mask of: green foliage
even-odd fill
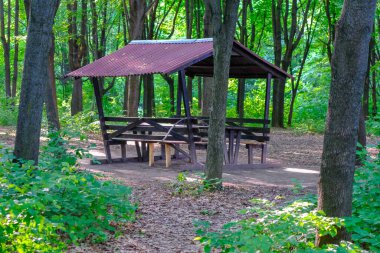
[[[377,154],[377,157],[373,159],[367,154],[362,166],[355,171],[355,178],[353,198],[353,216],[346,219],[346,226],[352,233],[352,239],[356,242],[361,244],[364,248],[369,249],[375,252],[380,252],[380,198],[379,200],[380,192],[380,154]],[[377,147],[379,150],[380,146],[380,142]]]
[[[376,116],[372,118],[367,121],[366,122],[366,126],[367,134],[376,136],[380,136],[380,114],[377,114]]]
[[[210,224],[203,221],[194,223],[197,227],[198,240],[204,245],[205,252],[211,252],[212,249],[219,249],[223,252],[306,252],[311,249],[315,249],[314,242],[316,231],[316,227],[321,235],[336,235],[338,227],[342,226],[342,219],[325,217],[323,212],[315,210],[316,204],[311,202],[303,201],[296,201],[282,209],[277,207],[278,210],[272,210],[273,206],[268,200],[253,199],[254,206],[241,212],[246,213],[251,213],[256,217],[225,224],[220,232],[209,232]],[[331,248],[340,248],[344,246],[328,246]]]
[[[223,182],[219,179],[207,180],[204,174],[203,173],[195,175],[194,176],[193,180],[190,180],[187,173],[185,172],[181,172],[177,174],[176,182],[172,184],[173,192],[174,195],[179,195],[188,196],[186,195],[194,196],[198,196],[205,192],[213,191],[217,189],[221,189],[222,183]]]
[[[70,111],[70,109],[67,103],[63,103],[62,106],[62,110],[60,114],[60,121],[62,128],[68,131],[75,133],[99,133],[99,123],[97,114],[94,111],[90,110],[81,112],[75,115],[71,116]]]
[[[67,141],[62,139],[59,134],[52,134],[50,143],[43,150],[40,166],[34,166],[32,162],[14,163],[13,156],[9,150],[1,147],[0,154],[0,252],[61,252],[68,243],[76,243],[86,239],[94,242],[105,241],[109,233],[114,233],[117,229],[118,224],[129,221],[134,221],[136,206],[130,202],[131,188],[96,178],[93,174],[78,169],[76,165],[77,160],[86,152],[78,148],[71,150]]]
[[[375,158],[370,158],[367,153],[367,159],[362,167],[356,170],[355,177],[353,200],[353,216],[343,219],[325,217],[324,213],[316,210],[316,197],[310,197],[305,200],[298,200],[283,208],[274,206],[269,200],[255,199],[250,202],[255,206],[241,211],[242,214],[253,214],[253,218],[228,223],[219,231],[210,233],[210,223],[203,221],[196,221],[197,233],[197,239],[203,244],[205,252],[209,252],[213,249],[218,249],[222,252],[314,252],[322,251],[326,252],[361,252],[368,250],[375,252],[380,252],[380,201],[378,197],[380,193],[380,154]],[[343,225],[352,233],[352,238],[355,244],[344,242],[340,245],[329,245],[325,248],[315,248],[314,243],[316,231],[321,235],[327,235],[336,236],[337,228]],[[295,181],[294,191],[299,192],[299,182]]]
[[[16,125],[17,121],[17,115],[18,117],[17,111],[14,106],[11,105],[11,99],[8,99],[0,97],[0,126],[11,126]]]

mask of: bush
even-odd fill
[[[342,219],[325,217],[322,211],[317,211],[316,196],[302,200],[298,200],[283,208],[279,206],[275,207],[271,202],[264,200],[253,200],[254,207],[242,211],[242,213],[252,214],[253,218],[232,222],[225,224],[221,230],[216,232],[210,232],[210,222],[196,221],[197,233],[197,239],[203,244],[205,252],[210,252],[214,249],[218,249],[222,252],[314,252],[322,251],[333,252],[361,252],[368,250],[375,252],[380,252],[380,198],[380,157],[378,153],[376,158],[371,158],[367,155],[362,167],[357,169],[355,173],[353,200],[353,210],[352,217]],[[336,236],[337,228],[343,225],[352,233],[353,243],[343,242],[339,245],[329,245],[321,249],[314,246],[316,231],[323,235]]]
[[[13,157],[9,150],[0,147],[0,252],[52,252],[61,251],[70,243],[76,243],[87,239],[93,242],[103,241],[107,239],[107,234],[115,232],[121,222],[134,221],[136,206],[130,202],[131,189],[125,186],[106,181],[99,180],[94,175],[77,169],[77,158],[82,152],[78,149],[69,152],[67,141],[61,139],[59,145],[50,143],[44,148],[40,166],[34,166],[32,162],[12,163]],[[61,138],[56,133],[51,140],[56,142]],[[50,154],[57,154],[56,158]]]
[[[309,201],[296,201],[281,210],[271,210],[272,204],[265,200],[256,199],[251,201],[257,206],[243,211],[243,213],[252,213],[255,217],[225,224],[220,232],[209,232],[210,224],[204,221],[195,223],[198,228],[197,232],[198,236],[196,239],[200,241],[204,246],[205,252],[211,252],[212,249],[219,249],[223,252],[278,252],[305,251],[315,248],[314,243],[317,228],[321,235],[336,235],[338,227],[342,225],[342,219],[325,217],[322,211],[316,211],[316,204]],[[343,245],[334,247],[339,248],[347,247],[349,245]],[[328,246],[332,249],[334,246]]]
[[[353,196],[353,216],[346,219],[346,226],[352,233],[352,239],[366,249],[376,252],[380,252],[380,172],[380,154],[377,154],[377,158],[372,158],[366,153],[365,158],[368,158],[363,161],[363,166],[355,170],[355,178]],[[378,151],[380,147],[380,142],[378,145]]]
[[[0,97],[0,126],[15,126],[17,123],[17,119],[18,115],[17,106],[13,105],[12,105],[15,101],[15,99],[6,98]]]

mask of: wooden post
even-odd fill
[[[101,131],[102,134],[105,151],[106,157],[108,163],[112,163],[111,150],[110,152],[109,138],[106,129],[104,114],[102,103],[102,97],[99,86],[98,79],[96,78],[91,78],[91,81],[93,85],[96,103],[98,111],[99,118]]]
[[[149,142],[148,144],[149,154],[149,165],[151,168],[154,164],[154,144],[153,142]]]
[[[270,102],[271,84],[272,74],[270,73],[268,73],[267,78],[266,89],[265,106],[264,119],[267,120],[269,119],[269,110]],[[266,129],[267,125],[267,124],[265,124],[264,126]],[[266,134],[263,135],[266,136]]]
[[[183,98],[185,113],[187,120],[187,126],[189,141],[189,148],[191,160],[191,164],[196,162],[196,153],[194,140],[193,136],[192,125],[191,115],[189,102],[189,98],[187,93],[185,75],[184,69],[178,72],[179,80],[179,86],[181,86],[182,94],[183,94]]]
[[[170,144],[165,144],[165,154],[166,168],[170,167],[171,165],[171,148]]]
[[[183,90],[186,90],[186,88],[184,89],[181,84],[181,77],[179,73],[178,78],[177,92],[176,111],[176,116],[180,117],[181,115],[181,106],[182,96]]]

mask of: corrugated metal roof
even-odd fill
[[[169,74],[177,71],[191,64],[195,61],[199,61],[212,55],[213,49],[213,44],[211,39],[206,40],[195,40],[187,41],[183,40],[163,41],[133,41],[123,48],[116,51],[68,74],[67,76],[78,77],[109,77],[152,74],[160,73],[163,74]]]
[[[213,41],[210,37],[205,39],[162,40],[138,40],[132,41],[124,47],[108,55],[70,73],[66,76],[75,77],[110,77],[153,74],[170,74],[180,70],[186,70],[187,75],[212,76],[213,62],[211,57],[213,54]],[[272,73],[273,77],[287,78],[285,77],[293,78],[291,75],[257,55],[235,40],[233,46],[233,55],[231,59],[230,77],[245,78],[265,78],[268,73]]]

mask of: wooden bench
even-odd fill
[[[253,150],[254,148],[261,149],[261,153],[260,158],[261,164],[262,164],[266,163],[267,153],[267,143],[265,142],[252,141],[248,140],[244,140],[240,142],[245,145],[248,152],[248,164],[253,164]]]

